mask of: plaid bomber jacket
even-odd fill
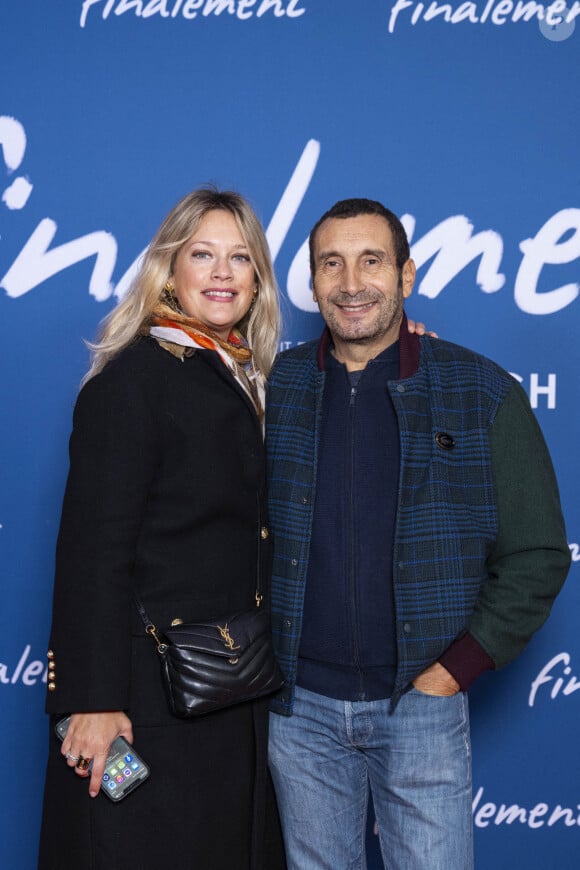
[[[394,405],[400,430],[401,461],[393,565],[398,661],[392,708],[417,674],[443,655],[473,659],[467,683],[485,669],[500,666],[515,657],[546,618],[552,602],[567,574],[569,556],[555,478],[545,442],[522,388],[508,373],[486,358],[449,342],[408,334],[405,318],[400,333],[400,379],[386,383]],[[324,359],[330,336],[326,330],[321,341],[304,344],[280,355],[269,378],[266,420],[270,522],[274,537],[272,592],[272,623],[275,648],[287,682],[273,700],[272,710],[289,715],[292,710],[316,487],[318,440],[324,382]],[[518,450],[514,457],[510,443],[515,431]],[[523,594],[527,606],[513,609]],[[529,486],[516,483],[522,474]]]

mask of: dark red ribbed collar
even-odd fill
[[[414,333],[409,333],[407,325],[407,317],[403,311],[403,317],[401,323],[399,337],[399,379],[403,379],[413,376],[418,369],[420,357],[420,348],[419,337]],[[317,363],[319,371],[324,371],[327,352],[332,343],[331,333],[326,325],[318,344],[317,353]]]

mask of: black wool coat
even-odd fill
[[[267,534],[264,449],[260,424],[249,399],[214,351],[197,351],[181,361],[151,338],[142,336],[84,386],[76,403],[70,447],[70,466],[58,542],[50,648],[54,665],[46,706],[54,721],[64,713],[125,709],[133,724],[135,748],[151,766],[150,779],[117,805],[102,795],[90,800],[86,783],[68,770],[51,733],[39,867],[43,870],[70,870],[156,867],[267,870],[283,866],[276,814],[267,773],[267,700],[249,702],[196,719],[178,720],[170,714],[162,687],[155,643],[146,635],[131,596],[136,591],[155,625],[217,617],[253,603],[258,570],[268,591],[271,542]]]

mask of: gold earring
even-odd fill
[[[258,294],[258,288],[256,287],[255,286],[252,292],[252,298],[249,310],[249,313],[252,313],[255,307],[256,301]]]
[[[170,280],[168,279],[162,290],[162,298],[165,303],[175,311],[180,311],[179,303],[175,295],[174,287]]]

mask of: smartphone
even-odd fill
[[[117,802],[121,800],[146,780],[149,775],[149,768],[124,737],[118,737],[112,742],[106,763],[105,770],[101,784],[101,789],[112,801]],[[56,735],[62,741],[66,734],[70,721],[70,715],[58,722],[55,728]]]

